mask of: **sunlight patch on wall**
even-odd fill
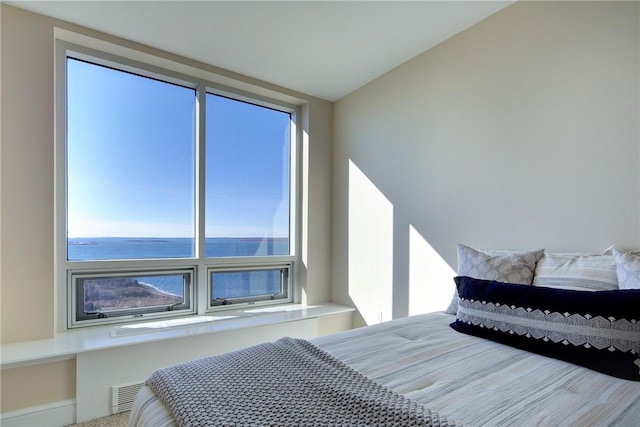
[[[302,132],[301,150],[300,157],[302,173],[300,177],[300,182],[303,191],[299,192],[296,187],[296,179],[292,179],[292,194],[300,194],[301,198],[301,204],[300,217],[296,225],[300,227],[300,246],[298,247],[294,238],[292,242],[292,253],[299,253],[301,257],[301,266],[304,270],[304,275],[301,274],[300,268],[298,270],[296,280],[300,281],[301,285],[299,302],[307,305],[309,292],[307,287],[306,272],[308,267],[309,255],[308,251],[309,231],[309,226],[308,222],[309,214],[309,158],[309,135],[305,127]],[[295,210],[295,206],[293,206],[293,210],[290,217],[296,219],[298,214]],[[309,119],[306,111],[304,117],[305,122]],[[304,281],[301,277],[304,276]]]
[[[367,324],[377,323],[392,319],[393,265],[393,205],[356,165],[350,159],[349,164],[349,188],[348,253],[349,261],[348,273],[349,295]]]
[[[454,293],[454,284],[455,270],[451,267],[413,226],[409,224],[409,243],[410,247],[409,272],[409,315],[413,315],[445,310],[448,306]]]

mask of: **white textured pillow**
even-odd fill
[[[534,273],[538,260],[544,255],[544,249],[525,251],[491,250],[478,250],[458,243],[457,251],[458,261],[457,275],[470,277],[483,280],[494,280],[509,283],[531,285],[534,277]],[[456,291],[450,305],[445,313],[456,314],[458,307],[458,295]]]
[[[593,291],[612,290],[618,289],[618,280],[616,270],[616,264],[612,255],[602,255],[578,253],[551,253],[547,252],[537,264],[533,285],[560,289]]]
[[[640,254],[627,252],[614,247],[613,250],[613,255],[615,262],[619,289],[640,289]]]

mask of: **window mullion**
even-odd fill
[[[206,175],[206,84],[200,80],[196,92],[196,177],[196,205],[195,209],[196,215],[196,244],[195,253],[198,267],[197,269],[196,292],[195,296],[197,311],[200,315],[207,310],[207,302],[208,284],[206,262],[206,186],[205,188]]]
[[[196,182],[195,213],[196,211],[196,258],[200,260],[205,259],[205,181],[206,159],[205,151],[206,139],[206,87],[203,82],[199,82],[196,92],[196,125],[196,133],[195,137],[196,151],[196,174],[195,178]]]

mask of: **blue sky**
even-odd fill
[[[67,71],[68,166],[68,237],[190,237],[194,235],[195,213],[195,90],[70,59]],[[289,216],[288,196],[289,186],[289,114],[209,94],[207,94],[207,108],[206,237],[287,237]]]
[[[207,94],[207,152],[206,157],[207,171],[206,178],[207,200],[207,237],[216,237],[222,234],[261,236],[270,227],[277,237],[287,237],[289,224],[289,137],[290,115],[282,112]]]

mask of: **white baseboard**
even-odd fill
[[[4,427],[61,427],[76,423],[76,403],[75,399],[66,400],[37,406],[10,412],[2,413],[0,417],[0,424]]]

